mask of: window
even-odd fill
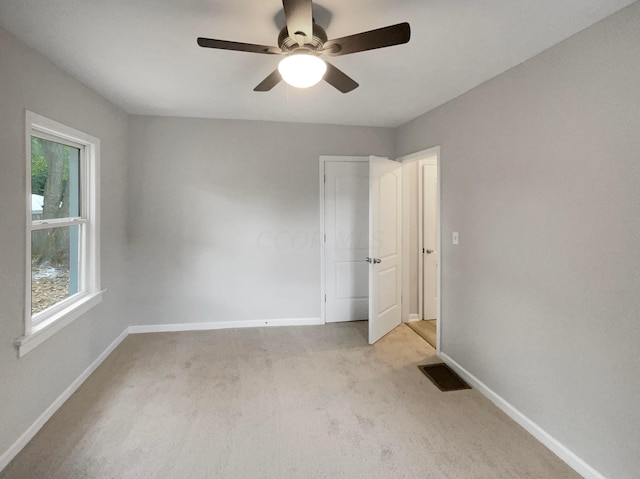
[[[27,197],[26,263],[25,334],[15,341],[21,357],[95,305],[100,302],[98,197],[99,145],[98,139],[28,111],[26,117]]]

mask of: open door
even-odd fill
[[[401,188],[401,180],[402,164],[385,158],[370,157],[369,168],[369,256],[367,260],[369,264],[369,344],[373,344],[401,323]]]

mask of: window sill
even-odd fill
[[[14,342],[18,352],[18,357],[21,358],[36,347],[94,307],[101,302],[102,296],[106,289],[93,293],[87,294],[41,323],[34,325],[30,334],[19,337]]]

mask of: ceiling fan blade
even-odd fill
[[[287,28],[290,38],[297,41],[300,46],[312,41],[313,35],[313,25],[312,0],[283,0],[284,13],[286,18]]]
[[[277,69],[269,75],[258,85],[254,89],[254,91],[259,92],[264,92],[269,91],[279,83],[282,79],[280,74]]]
[[[325,62],[327,66],[326,72],[324,76],[324,80],[331,85],[343,93],[347,93],[353,90],[360,85],[340,70],[331,64],[327,62]]]
[[[202,47],[209,48],[256,53],[265,54],[282,54],[282,51],[276,47],[245,43],[221,40],[198,37],[197,41],[198,45]]]
[[[324,44],[324,52],[332,56],[338,56],[396,45],[407,43],[410,39],[411,33],[409,22],[402,23],[373,30],[336,39],[330,40]]]

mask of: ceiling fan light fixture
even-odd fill
[[[317,56],[311,53],[301,52],[295,52],[285,57],[278,65],[278,70],[283,80],[288,84],[297,88],[307,88],[312,86],[321,81],[325,74],[327,67],[326,63]]]

